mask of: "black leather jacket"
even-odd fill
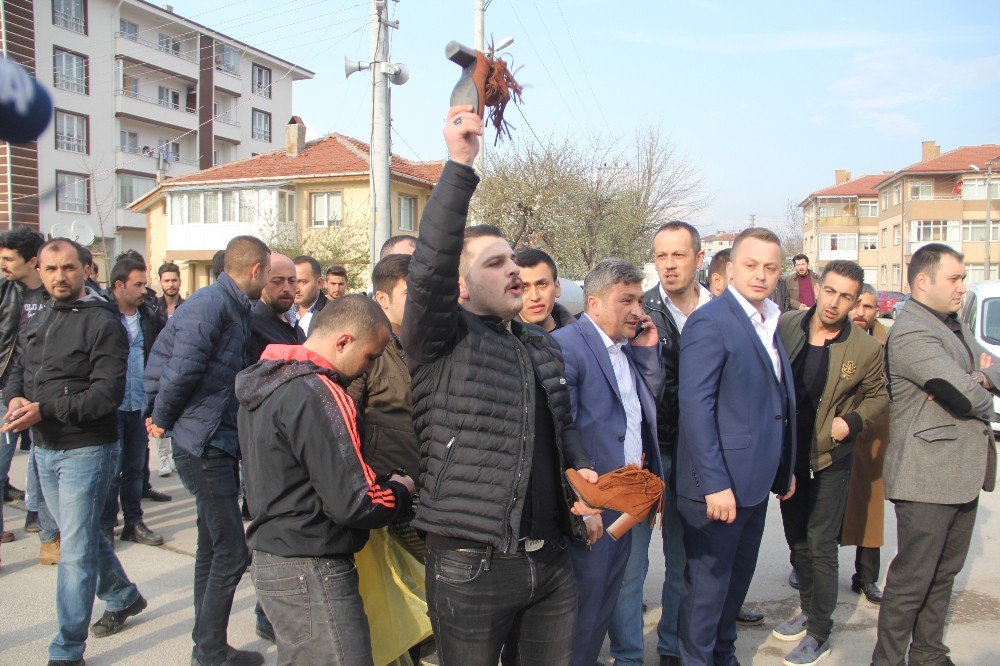
[[[23,308],[25,287],[19,282],[0,278],[0,385],[5,381],[15,352],[18,330]]]
[[[659,347],[665,373],[665,378],[662,392],[658,402],[657,417],[658,441],[661,453],[673,455],[677,440],[679,415],[678,392],[679,359],[681,334],[660,295],[659,284],[644,293],[643,303],[644,309],[656,325],[660,339]]]

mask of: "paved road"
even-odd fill
[[[157,548],[119,542],[116,549],[125,569],[151,603],[147,611],[129,621],[130,628],[119,635],[89,641],[86,656],[88,664],[182,665],[189,663],[192,610],[190,601],[195,536],[192,498],[183,491],[176,475],[162,480],[153,475],[155,488],[175,495],[172,502],[161,504],[143,502],[147,523],[166,537],[166,546]],[[46,648],[54,631],[54,597],[56,568],[37,565],[37,538],[22,531],[24,512],[8,505],[3,507],[8,529],[13,529],[18,540],[1,548],[3,563],[0,582],[0,664],[45,664]],[[968,563],[958,580],[954,611],[947,637],[956,663],[966,665],[1000,664],[1000,519],[1000,494],[984,494]],[[776,502],[772,501],[760,561],[748,599],[767,614],[764,628],[741,630],[737,654],[743,665],[779,665],[791,646],[770,637],[770,628],[797,610],[797,597],[787,585],[788,555],[781,532]],[[854,549],[843,549],[841,556],[841,597],[835,617],[834,652],[825,664],[851,666],[868,663],[874,642],[877,610],[848,589]],[[249,577],[245,577],[237,592],[230,628],[230,643],[235,646],[266,651],[269,665],[275,663],[275,649],[255,637],[253,609],[255,598]],[[656,540],[651,548],[652,562],[644,596],[648,601],[646,663],[655,665],[655,626],[663,567],[661,543]],[[18,451],[10,476],[22,488],[26,454]],[[895,545],[894,520],[887,520],[887,545],[882,555],[887,565]],[[103,611],[103,603],[97,602],[94,619]]]

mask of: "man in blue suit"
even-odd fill
[[[735,654],[736,620],[754,573],[764,524],[769,490],[786,499],[794,493],[794,383],[787,356],[775,335],[780,309],[768,299],[781,275],[781,243],[775,233],[763,228],[749,228],[736,237],[727,270],[731,283],[722,295],[693,313],[682,332],[680,359],[680,432],[675,469],[679,511],[683,527],[687,566],[680,610],[681,662],[687,666],[732,666],[738,664]]]
[[[641,465],[663,478],[656,436],[656,397],[660,392],[664,378],[657,329],[642,307],[642,272],[630,263],[617,259],[604,259],[586,277],[583,285],[588,309],[581,319],[552,333],[562,349],[573,417],[584,446],[598,474],[603,474],[628,464]],[[590,546],[570,545],[577,585],[578,611],[572,663],[581,666],[595,665],[616,604],[630,549],[630,534],[616,541],[603,532],[621,514],[606,510],[603,515],[586,518]]]

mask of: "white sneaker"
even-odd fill
[[[171,460],[169,456],[160,456],[159,477],[165,477],[170,476],[174,468]]]

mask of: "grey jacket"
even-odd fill
[[[890,331],[886,347],[886,368],[890,398],[890,434],[883,471],[887,499],[943,504],[961,504],[976,500],[980,490],[992,491],[995,485],[996,469],[996,450],[990,422],[994,415],[992,393],[973,380],[971,373],[980,368],[980,356],[984,351],[966,326],[961,324],[962,334],[969,348],[938,318],[924,307],[915,303],[901,311]],[[983,371],[993,386],[1000,386],[1000,362],[995,360],[993,366]]]

